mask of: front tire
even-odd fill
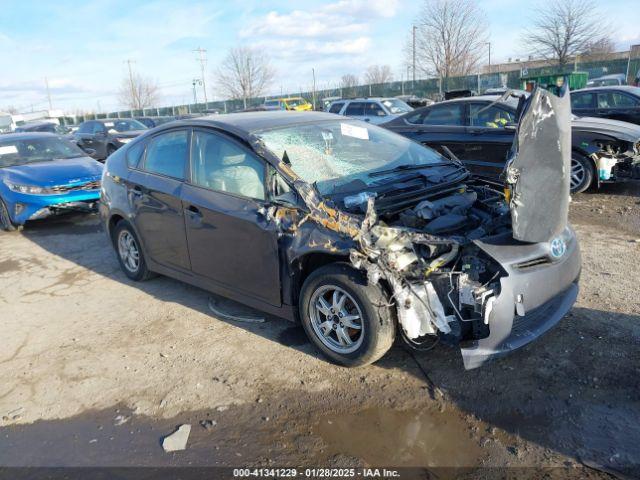
[[[571,173],[570,190],[572,194],[580,193],[588,189],[592,184],[594,177],[594,169],[591,161],[587,158],[575,152],[572,152],[571,163]]]
[[[395,338],[396,327],[394,318],[386,296],[380,285],[369,285],[365,275],[344,263],[335,263],[320,268],[312,273],[303,284],[300,295],[299,310],[302,323],[308,337],[321,352],[333,362],[349,367],[363,366],[374,362],[382,357],[392,345]]]
[[[15,231],[18,227],[11,219],[8,208],[1,197],[0,199],[0,229],[7,231]]]
[[[148,270],[144,256],[138,239],[134,231],[126,221],[120,221],[116,226],[113,233],[113,242],[120,265],[124,273],[131,279],[135,281],[144,281],[151,277],[152,273]]]

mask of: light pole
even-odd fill
[[[413,88],[415,82],[416,54],[416,34],[417,26],[413,24],[412,31],[412,86]]]
[[[488,46],[488,73],[491,73],[491,42],[486,42],[486,43]]]
[[[197,104],[197,94],[196,85],[202,84],[201,80],[197,79],[193,79],[192,83],[193,87],[193,90],[194,104],[198,105]]]

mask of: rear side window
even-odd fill
[[[362,102],[353,102],[348,105],[346,110],[345,115],[350,116],[363,116],[365,115],[365,111],[366,103]]]
[[[129,168],[136,168],[139,164],[145,149],[146,143],[141,141],[135,144],[129,148],[126,154],[126,160]]]
[[[154,137],[149,143],[143,169],[149,172],[171,177],[178,179],[184,179],[184,174],[189,152],[188,143],[188,132],[185,130],[179,130],[170,132]]]
[[[594,104],[594,94],[590,93],[580,93],[571,95],[571,105],[572,109],[581,108],[591,108]]]
[[[330,113],[333,113],[338,114],[342,108],[344,104],[343,102],[338,102],[332,104],[329,110]]]
[[[422,120],[422,123],[426,125],[438,125],[463,126],[463,107],[462,103],[452,103],[450,104],[444,104],[432,107],[428,110]]]

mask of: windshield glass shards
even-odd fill
[[[380,171],[388,171],[388,175],[397,174],[396,167],[438,164],[450,164],[450,162],[436,152],[398,135],[378,127],[355,121],[334,120],[254,132],[278,158],[283,158],[285,153],[295,173],[308,183],[316,183],[318,190],[323,194],[331,194],[339,187],[350,183],[368,185],[379,179],[382,174],[375,179],[370,174]]]

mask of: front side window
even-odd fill
[[[192,182],[196,185],[214,190],[259,200],[265,200],[264,176],[265,168],[264,162],[236,143],[217,134],[200,131],[195,131],[193,135],[192,162]]]
[[[506,125],[514,122],[514,115],[506,110],[495,105],[487,108],[487,104],[472,103],[470,106],[469,117],[470,115],[470,125],[475,126],[493,128],[504,128]]]
[[[640,103],[640,101],[631,96],[627,95],[617,92],[608,92],[604,93],[598,93],[598,108],[622,108],[638,106]]]
[[[285,152],[295,173],[308,183],[316,183],[318,190],[323,194],[358,192],[370,184],[384,180],[384,176],[392,173],[375,173],[403,166],[416,166],[450,162],[434,151],[406,138],[379,127],[354,120],[332,120],[254,132],[274,155],[282,160]]]
[[[376,103],[372,102],[371,102],[367,104],[366,113],[367,116],[386,116],[386,113],[381,106]]]
[[[150,141],[144,164],[144,169],[149,172],[179,179],[184,179],[184,174],[189,152],[188,143],[188,133],[185,129],[166,133],[155,137]]]
[[[451,103],[449,104],[444,104],[432,107],[428,110],[423,119],[422,123],[426,125],[438,125],[463,126],[463,107],[462,103]]]
[[[330,107],[329,112],[332,113],[338,114],[341,110],[344,104],[343,102],[335,102],[337,103],[333,103]]]

